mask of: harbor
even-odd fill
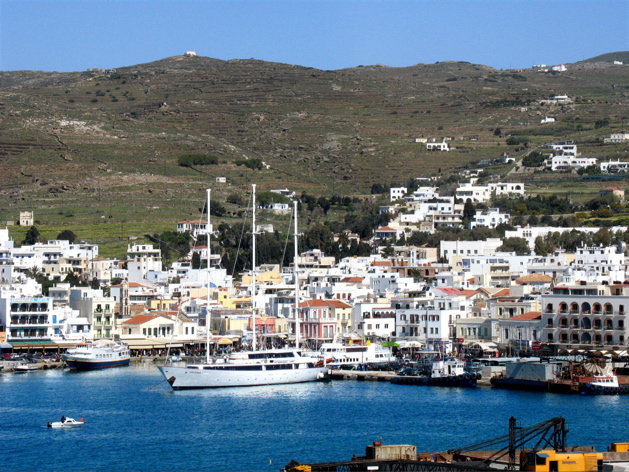
[[[4,443],[3,467],[7,470],[70,471],[170,471],[187,470],[210,471],[278,471],[294,459],[301,464],[349,461],[354,454],[362,457],[366,446],[377,440],[386,445],[405,444],[416,446],[418,453],[450,450],[505,434],[508,418],[514,416],[528,426],[558,416],[565,417],[569,428],[568,445],[593,445],[598,450],[605,450],[611,442],[625,440],[629,413],[622,406],[624,399],[618,396],[592,397],[494,389],[490,388],[416,387],[371,381],[336,381],[274,386],[173,391],[151,362],[132,362],[129,366],[95,371],[43,370],[26,375],[1,374],[0,381],[4,399],[0,407],[4,431],[11,440]],[[63,416],[84,420],[82,428],[64,430],[47,427],[47,423]]]

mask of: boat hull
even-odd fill
[[[395,376],[390,379],[391,383],[406,385],[429,386],[458,387],[476,387],[477,383],[478,377],[475,373],[470,373],[468,374],[433,378],[425,376]]]
[[[594,385],[587,383],[566,382],[530,379],[520,379],[512,378],[499,377],[491,379],[492,386],[503,389],[535,391],[554,393],[592,395],[620,395],[629,394],[629,385],[621,385],[618,387],[610,387]]]
[[[93,360],[77,359],[66,358],[66,362],[69,368],[73,370],[95,370],[116,367],[126,366],[130,364],[130,359],[125,359],[106,361]]]
[[[300,364],[300,368],[286,368],[274,370],[258,369],[254,370],[244,369],[229,370],[225,369],[193,369],[186,367],[161,366],[157,367],[174,390],[192,389],[238,387],[288,384],[310,382],[329,378],[329,367],[306,367]]]

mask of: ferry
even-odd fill
[[[326,342],[321,345],[317,355],[322,359],[325,359],[328,366],[334,369],[342,368],[345,366],[351,366],[370,363],[385,363],[393,361],[391,350],[377,343],[371,343],[363,345],[353,344],[345,344],[338,342]]]
[[[79,370],[92,370],[112,367],[125,366],[130,363],[130,353],[129,348],[125,343],[104,339],[100,339],[95,341],[90,341],[77,344],[75,348],[68,349],[63,358],[70,369]]]

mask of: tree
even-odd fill
[[[518,255],[526,255],[530,254],[530,249],[527,240],[523,238],[517,237],[511,237],[503,239],[503,244],[496,250],[503,252],[514,252]]]
[[[543,240],[545,239],[539,236],[535,238],[534,249],[535,254],[539,256],[547,256],[552,250],[552,246],[548,243]]]
[[[32,245],[39,241],[38,240],[40,235],[40,233],[36,226],[32,226],[28,231],[25,236],[25,240],[24,240],[23,244],[28,245]]]
[[[194,269],[200,269],[201,267],[201,260],[200,253],[196,251],[192,253],[191,262],[191,268]]]
[[[77,240],[77,236],[76,235],[73,231],[69,230],[64,230],[58,234],[56,239],[59,240],[66,240],[71,244],[72,244]]]
[[[463,219],[466,220],[471,220],[475,217],[476,213],[476,211],[471,199],[468,198],[465,203],[464,205],[463,212]]]

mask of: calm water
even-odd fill
[[[93,372],[47,371],[25,374],[0,374],[2,447],[0,471],[276,471],[293,459],[303,462],[320,462],[349,459],[354,454],[363,455],[366,445],[381,438],[385,444],[414,444],[422,451],[444,450],[507,434],[508,418],[513,414],[524,427],[558,416],[566,417],[569,445],[594,445],[603,450],[612,441],[629,441],[627,396],[585,397],[493,390],[489,388],[465,389],[407,386],[373,382],[340,381],[283,386],[172,392],[153,364]],[[86,419],[85,427],[72,430],[58,430],[46,428],[47,421],[58,421],[62,415]]]

